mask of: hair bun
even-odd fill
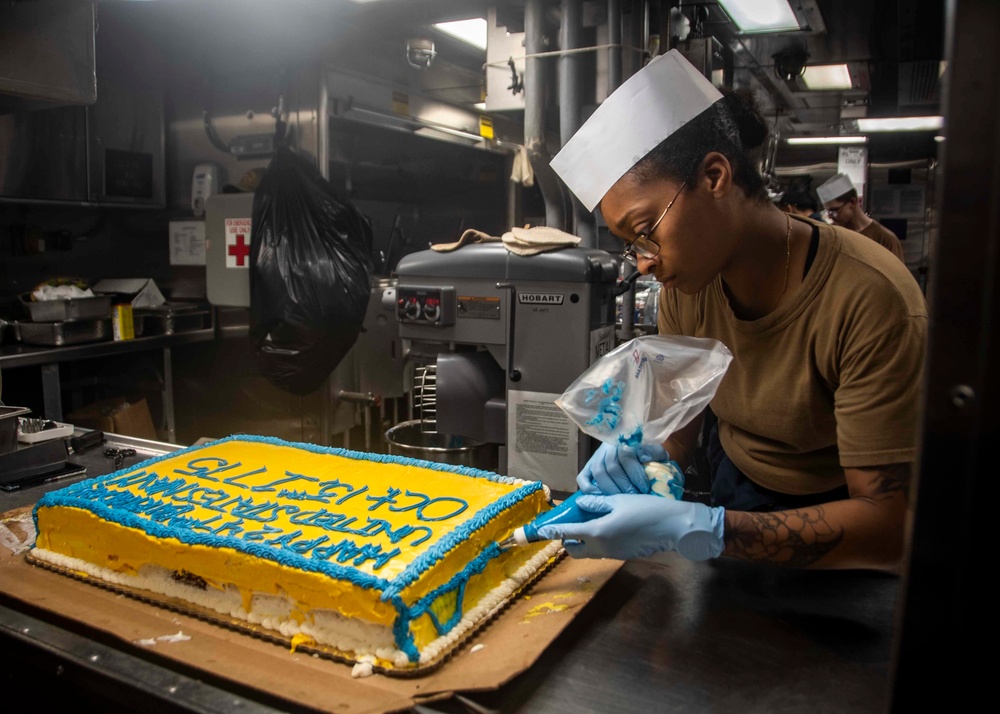
[[[755,97],[749,91],[721,89],[725,102],[738,129],[742,145],[746,150],[751,151],[761,146],[766,140],[769,134],[769,129],[766,121],[759,111]]]

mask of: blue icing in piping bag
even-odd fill
[[[602,442],[638,448],[644,443],[660,444],[703,411],[714,395],[732,359],[732,354],[722,343],[712,339],[681,336],[653,335],[639,337],[622,344],[595,362],[576,379],[555,402],[583,432]],[[500,543],[501,547],[523,546],[541,540],[536,533],[543,525],[587,521],[605,515],[584,511],[576,505],[579,491],[555,507],[515,530],[512,535]],[[674,461],[653,462],[644,465],[653,495],[682,500],[684,477]]]

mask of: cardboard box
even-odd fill
[[[105,432],[153,440],[159,439],[145,398],[129,399],[118,397],[89,404],[66,415],[67,422],[83,428],[99,429]]]
[[[137,279],[103,279],[92,287],[93,293],[101,295],[111,295],[114,302],[128,302],[133,308],[146,307],[153,307],[164,304],[166,300],[153,279],[139,278]]]

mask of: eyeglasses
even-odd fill
[[[823,211],[825,215],[831,218],[835,218],[840,210],[845,206],[848,205],[849,201],[843,203],[838,206],[827,208]]]
[[[660,250],[660,245],[651,236],[674,204],[687,183],[683,182],[675,195],[660,215],[648,230],[640,234],[625,246],[624,250],[619,254],[622,259],[633,264],[637,263],[637,256],[649,259],[654,258]]]

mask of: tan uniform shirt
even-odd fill
[[[810,270],[795,294],[771,314],[754,321],[737,320],[724,293],[721,275],[697,295],[687,296],[674,289],[660,291],[659,333],[717,338],[733,352],[733,360],[710,406],[719,419],[720,443],[734,464],[758,485],[777,491],[796,495],[820,493],[845,484],[843,468],[873,466],[913,461],[916,455],[919,398],[927,328],[927,305],[918,285],[902,263],[869,240],[850,230],[819,224],[818,250]]]
[[[891,251],[900,260],[905,262],[901,242],[895,234],[877,221],[873,220],[869,225],[859,232],[879,244]]]

